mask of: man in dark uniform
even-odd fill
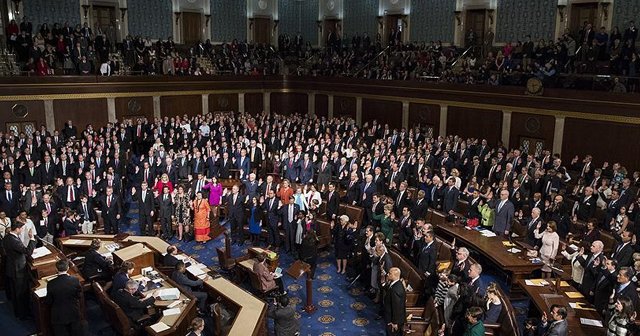
[[[26,248],[20,238],[22,233],[24,224],[18,221],[14,221],[11,225],[11,231],[3,239],[3,245],[5,256],[5,274],[7,278],[7,296],[12,303],[15,316],[19,319],[26,319],[29,314],[29,304],[30,300],[29,293],[29,268],[27,262],[27,256],[31,256],[35,248],[36,243],[32,229],[28,230],[29,242]]]
[[[394,267],[390,269],[388,276],[388,282],[384,289],[383,304],[384,302],[384,315],[386,326],[386,336],[398,336],[403,335],[403,326],[406,319],[406,315],[405,298],[406,294],[404,286],[401,280],[400,281],[401,272],[399,268]]]
[[[80,336],[85,335],[84,322],[81,313],[81,309],[82,289],[79,281],[76,277],[68,275],[69,264],[66,259],[61,259],[56,262],[56,268],[59,275],[47,283],[47,291],[46,302],[51,308],[51,320],[53,332],[57,336],[61,335]]]

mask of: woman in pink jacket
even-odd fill
[[[212,218],[218,218],[218,209],[221,201],[221,197],[223,193],[222,185],[218,182],[216,177],[212,177],[209,181],[203,188],[209,190],[209,202],[211,213]]]

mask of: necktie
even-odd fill
[[[289,205],[289,209],[288,218],[289,222],[292,222],[293,220],[293,205]]]
[[[10,203],[12,200],[12,195],[11,191],[7,191],[7,199]]]
[[[269,208],[271,209],[273,207],[273,203],[274,199],[272,197],[270,200]]]
[[[145,169],[145,178],[144,176],[145,181],[148,181],[149,177],[149,174],[148,169]]]
[[[107,199],[107,207],[109,208],[111,204],[111,197],[110,195]]]
[[[70,186],[68,187],[69,201],[70,202],[74,202],[74,193],[73,188],[74,187]]]
[[[167,201],[167,196],[165,193],[164,197],[164,201]]]
[[[92,194],[92,184],[91,180],[88,180],[87,183],[87,187],[89,188],[87,188],[89,195],[88,194],[89,198]]]
[[[497,212],[501,212],[500,211],[503,206],[505,201],[501,201],[498,207]]]
[[[47,214],[50,214],[51,212],[50,204],[48,203],[46,203]]]
[[[85,202],[83,205],[85,217],[85,220],[89,220],[88,209],[87,210],[87,205]]]

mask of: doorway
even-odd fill
[[[465,47],[474,47],[474,52],[477,56],[479,54],[477,49],[483,45],[484,41],[485,33],[487,29],[486,24],[486,9],[476,9],[474,10],[467,10],[465,16],[465,20],[466,28],[464,32],[464,43]],[[471,40],[468,38],[470,33],[469,30],[471,29],[475,36],[471,44]]]
[[[536,157],[541,155],[544,148],[544,140],[540,139],[525,137],[520,137],[520,148],[523,154],[532,155],[536,156]]]
[[[598,17],[598,2],[593,2],[591,3],[579,3],[571,5],[570,30],[578,39],[580,35],[580,32],[583,28],[585,22],[592,24],[594,32],[597,28],[596,22]]]
[[[389,44],[390,41],[394,40],[397,42],[402,42],[404,39],[404,28],[403,21],[407,15],[386,15],[384,23],[384,31],[383,33],[384,43]]]
[[[202,17],[201,13],[189,12],[182,12],[182,40],[184,44],[189,45],[194,45],[201,41],[202,35]]]
[[[338,40],[340,39],[339,32],[339,27],[342,21],[339,19],[325,19],[323,20],[322,33],[322,45],[327,45],[329,41],[328,41],[330,32],[331,33],[335,34],[334,35],[333,37]]]
[[[271,44],[272,28],[271,22],[272,22],[271,18],[253,18],[253,37],[254,43],[265,44]]]
[[[100,28],[104,31],[111,25],[115,26],[116,18],[116,8],[112,6],[102,6],[92,5],[92,19],[95,25]]]

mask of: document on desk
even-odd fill
[[[496,237],[497,235],[493,231],[487,230],[484,230],[480,231],[481,234],[486,237]]]
[[[201,269],[201,268],[196,265],[192,265],[188,267],[187,266],[187,271],[194,276],[198,277],[199,276],[206,273]]]
[[[570,298],[573,299],[577,299],[584,298],[584,296],[579,292],[565,292],[565,295]]]
[[[512,248],[507,250],[507,252],[515,254],[522,252],[523,251],[514,247]]]
[[[568,287],[571,285],[566,281],[561,281],[560,283],[560,287]],[[551,284],[555,285],[555,280],[550,280]]]
[[[513,243],[508,241],[502,241],[502,244],[506,247],[512,247],[517,246]]]
[[[569,304],[571,308],[576,309],[592,311],[597,311],[595,310],[597,309],[586,306],[582,306],[584,305],[588,305],[586,303],[576,302],[570,302]]]
[[[150,327],[154,332],[159,333],[169,329],[170,327],[163,322],[159,322],[157,323],[150,326]]]
[[[45,287],[40,289],[39,289],[35,291],[35,293],[38,297],[42,298],[47,296],[47,288]]]
[[[581,324],[588,325],[588,326],[603,327],[602,321],[593,319],[584,318],[580,318],[580,320]]]
[[[166,316],[179,315],[181,312],[180,308],[174,308],[170,309],[167,309],[163,311],[163,316]]]
[[[72,239],[68,239],[62,244],[67,245],[78,245],[83,244],[84,240]]]
[[[526,279],[525,282],[526,285],[531,286],[542,287],[549,284],[548,283],[548,282],[544,280],[540,279],[530,279],[532,280]]]
[[[51,254],[51,251],[47,248],[43,246],[35,249],[34,250],[32,254],[32,258],[35,259]]]
[[[162,289],[157,292],[157,296],[163,301],[176,300],[180,298],[180,291],[176,288],[164,288],[166,289]]]

